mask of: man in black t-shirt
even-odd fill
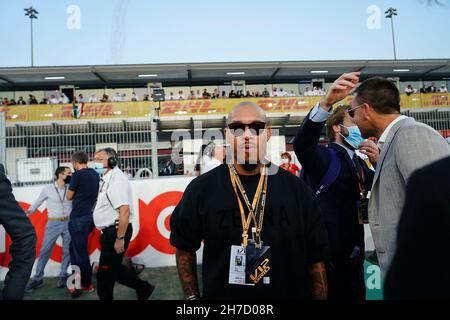
[[[265,164],[266,147],[271,134],[264,111],[257,105],[251,102],[241,102],[230,112],[225,136],[232,149],[232,159],[192,181],[172,215],[170,243],[176,248],[177,264],[181,282],[186,300],[200,298],[196,269],[196,252],[204,241],[202,276],[203,280],[203,299],[249,299],[262,298],[285,299],[327,299],[327,284],[324,263],[328,258],[329,253],[327,233],[318,205],[311,191],[300,179],[270,163]]]
[[[88,160],[88,155],[84,152],[76,152],[72,157],[72,161],[75,172],[72,176],[67,195],[68,200],[73,200],[72,205],[72,210],[69,222],[69,230],[71,237],[70,253],[71,257],[71,264],[79,267],[81,275],[81,288],[76,288],[71,292],[74,299],[79,296],[84,292],[92,292],[94,289],[92,283],[92,269],[90,263],[88,251],[88,237],[94,228],[93,215],[93,210],[98,194],[100,178],[98,173],[94,169],[88,168],[87,164]]]

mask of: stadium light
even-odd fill
[[[393,72],[408,72],[411,70],[409,69],[393,69]]]
[[[49,77],[44,77],[45,80],[62,80],[66,78],[63,76],[47,76]]]
[[[245,72],[228,72],[225,74],[230,75],[245,75]]]
[[[159,75],[157,74],[141,74],[137,76],[140,78],[151,77],[156,77]]]
[[[34,60],[33,41],[33,19],[38,19],[37,15],[40,13],[31,6],[29,8],[25,8],[24,11],[25,11],[25,15],[29,17],[30,18],[31,30],[31,67],[35,66],[34,65]]]
[[[329,72],[326,70],[314,70],[309,72],[312,74],[324,74]]]
[[[394,30],[393,17],[396,16],[397,16],[397,9],[390,7],[386,12],[385,10],[386,18],[392,19],[391,20],[391,24],[392,34],[393,44],[394,56],[394,60],[397,60],[396,53],[395,38],[394,34]]]

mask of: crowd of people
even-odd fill
[[[360,72],[351,72],[338,78],[300,124],[294,142],[294,151],[302,167],[293,166],[290,153],[283,153],[281,169],[268,159],[268,144],[272,134],[265,111],[257,104],[248,100],[238,103],[228,114],[223,145],[213,141],[201,148],[204,166],[199,168],[200,175],[189,183],[170,218],[170,243],[176,250],[175,259],[184,296],[187,300],[208,299],[271,299],[364,300],[366,296],[364,271],[365,253],[364,224],[370,225],[378,262],[385,284],[384,296],[389,299],[450,298],[450,258],[446,255],[450,209],[448,193],[450,177],[450,146],[436,130],[400,113],[400,91],[390,80],[380,77],[369,78],[360,84]],[[87,237],[94,227],[102,231],[100,260],[97,278],[97,291],[100,299],[112,300],[114,283],[118,281],[134,289],[139,299],[147,299],[155,288],[121,263],[131,238],[133,210],[131,188],[127,176],[119,167],[119,157],[114,149],[106,148],[95,152],[93,169],[87,167],[88,157],[84,152],[78,152],[71,157],[75,173],[61,166],[55,173],[55,183],[44,188],[40,196],[26,213],[31,214],[43,201],[47,201],[48,221],[36,273],[26,288],[34,261],[36,238],[32,225],[12,195],[11,186],[0,165],[0,221],[12,239],[11,250],[12,260],[2,296],[10,299],[21,299],[25,290],[36,290],[42,282],[44,268],[57,235],[65,236],[65,253],[58,287],[67,276],[67,246],[70,253],[70,264],[80,267],[81,286],[71,288],[73,298],[92,289],[92,273],[87,252]],[[197,252],[203,245],[201,292],[197,272]],[[319,143],[324,127],[330,144],[326,145]],[[337,105],[349,95],[353,96],[349,105]]]

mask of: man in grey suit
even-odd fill
[[[9,250],[11,256],[11,260],[8,266],[9,270],[6,276],[3,290],[0,290],[0,299],[11,300],[19,300],[23,299],[25,287],[30,276],[35,259],[36,236],[35,229],[28,218],[15,199],[11,188],[11,184],[7,178],[2,164],[0,164],[0,224],[5,228],[6,232],[10,237],[12,241]]]
[[[378,138],[378,146],[381,151],[374,178],[369,203],[369,221],[374,242],[383,275],[385,274],[395,254],[397,234],[397,227],[404,203],[407,182],[412,172],[446,156],[450,155],[450,147],[441,135],[432,128],[400,114],[400,96],[398,88],[389,80],[379,77],[374,77],[363,82],[354,92],[349,113],[359,128],[364,138],[373,137]]]

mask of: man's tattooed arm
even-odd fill
[[[180,280],[184,294],[185,298],[194,299],[199,299],[200,295],[199,292],[197,274],[197,263],[196,254],[191,252],[187,252],[176,248],[176,262]]]
[[[313,300],[327,300],[328,292],[328,287],[327,282],[326,271],[324,263],[320,262],[321,263],[313,263],[309,265],[309,276],[311,288],[311,294]]]

